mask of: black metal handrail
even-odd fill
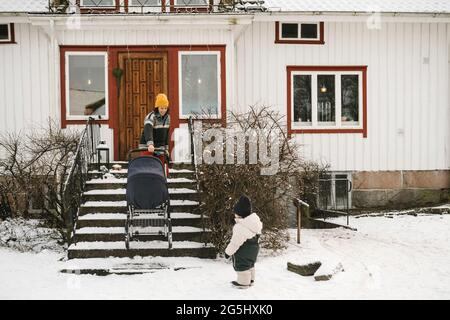
[[[71,241],[75,231],[78,214],[78,210],[82,201],[82,194],[85,188],[85,184],[88,177],[89,164],[93,162],[96,155],[96,147],[100,140],[100,125],[95,123],[95,119],[90,117],[87,122],[85,127],[81,134],[73,160],[73,162],[68,174],[65,178],[62,193],[62,211],[66,220],[68,235],[67,239]]]
[[[192,116],[190,116],[188,120],[188,127],[190,136],[191,156],[191,163],[194,169],[195,176],[196,182],[196,190],[198,195],[200,196],[200,189],[199,174],[198,163],[197,159],[198,159],[197,151],[195,147],[194,136],[194,121]],[[204,219],[204,215],[202,210],[201,212],[201,218],[203,231],[205,232],[206,229]],[[205,239],[205,245],[207,244],[206,237]]]

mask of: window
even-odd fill
[[[361,132],[366,136],[366,95],[365,91],[366,85],[366,67],[288,67],[288,108],[289,130],[294,133],[313,133],[342,132],[346,133]]]
[[[208,0],[176,0],[176,5],[179,6],[203,6],[208,5]]]
[[[161,0],[130,0],[130,5],[133,6],[160,6],[161,4]]]
[[[81,0],[81,1],[80,5],[83,7],[95,7],[115,7],[116,5],[116,0]]]
[[[220,52],[213,52],[209,51],[205,52],[200,51],[196,52],[191,51],[189,52],[179,52],[179,73],[180,119],[186,119],[190,115],[195,114],[199,115],[203,114],[213,118],[220,118],[221,106],[221,82],[220,59]]]
[[[161,12],[162,8],[162,5],[161,0],[129,0],[128,5],[128,12],[136,12],[140,13],[153,12]]]
[[[12,24],[0,24],[0,44],[5,43],[15,43],[14,36],[14,25]]]
[[[326,210],[341,210],[351,208],[351,196],[350,192],[352,188],[351,177],[351,173],[335,172],[330,172],[330,173],[321,175],[319,179],[318,206],[319,209]]]
[[[309,23],[287,22],[276,22],[275,26],[276,32],[275,43],[306,44],[324,44],[324,22],[316,23]]]
[[[65,56],[66,70],[66,116],[68,120],[79,120],[84,119],[88,116],[101,116],[104,120],[108,113],[108,109],[107,58],[107,52],[66,52]]]

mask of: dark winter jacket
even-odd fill
[[[259,250],[259,239],[262,229],[262,223],[256,213],[252,213],[252,214],[242,219],[236,219],[236,223],[233,228],[233,234],[229,244],[225,250],[226,255],[232,256],[234,271],[245,271],[251,269],[255,264]]]
[[[168,150],[169,141],[169,137],[170,117],[167,111],[163,118],[158,111],[154,111],[147,115],[144,121],[144,129],[141,136],[140,142],[140,146],[143,147],[151,145],[154,145],[154,147],[164,147]]]

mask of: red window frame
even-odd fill
[[[15,38],[14,23],[0,23],[2,24],[9,25],[9,29],[10,37],[9,41],[0,41],[0,45],[5,44],[16,44]]]
[[[321,45],[325,44],[324,37],[324,22],[320,22],[319,25],[320,38],[316,40],[317,39],[309,40],[300,40],[302,39],[294,40],[296,39],[291,40],[281,39],[280,36],[280,28],[282,27],[279,25],[285,22],[281,22],[277,21],[276,23],[275,21],[275,43],[278,44],[312,44]],[[303,22],[297,22],[300,24]]]
[[[362,133],[364,138],[367,138],[367,66],[287,66],[287,119],[288,135],[305,133],[310,134],[347,133]],[[362,72],[362,114],[362,128],[354,129],[347,128],[325,129],[319,129],[315,128],[307,129],[292,129],[292,106],[291,102],[292,94],[291,90],[292,80],[292,71],[309,71],[313,72],[322,71],[334,71],[338,72],[353,71],[357,71]]]

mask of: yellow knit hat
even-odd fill
[[[167,107],[169,106],[169,102],[167,96],[165,94],[161,93],[159,94],[158,94],[156,98],[155,105],[156,108],[163,107]]]

